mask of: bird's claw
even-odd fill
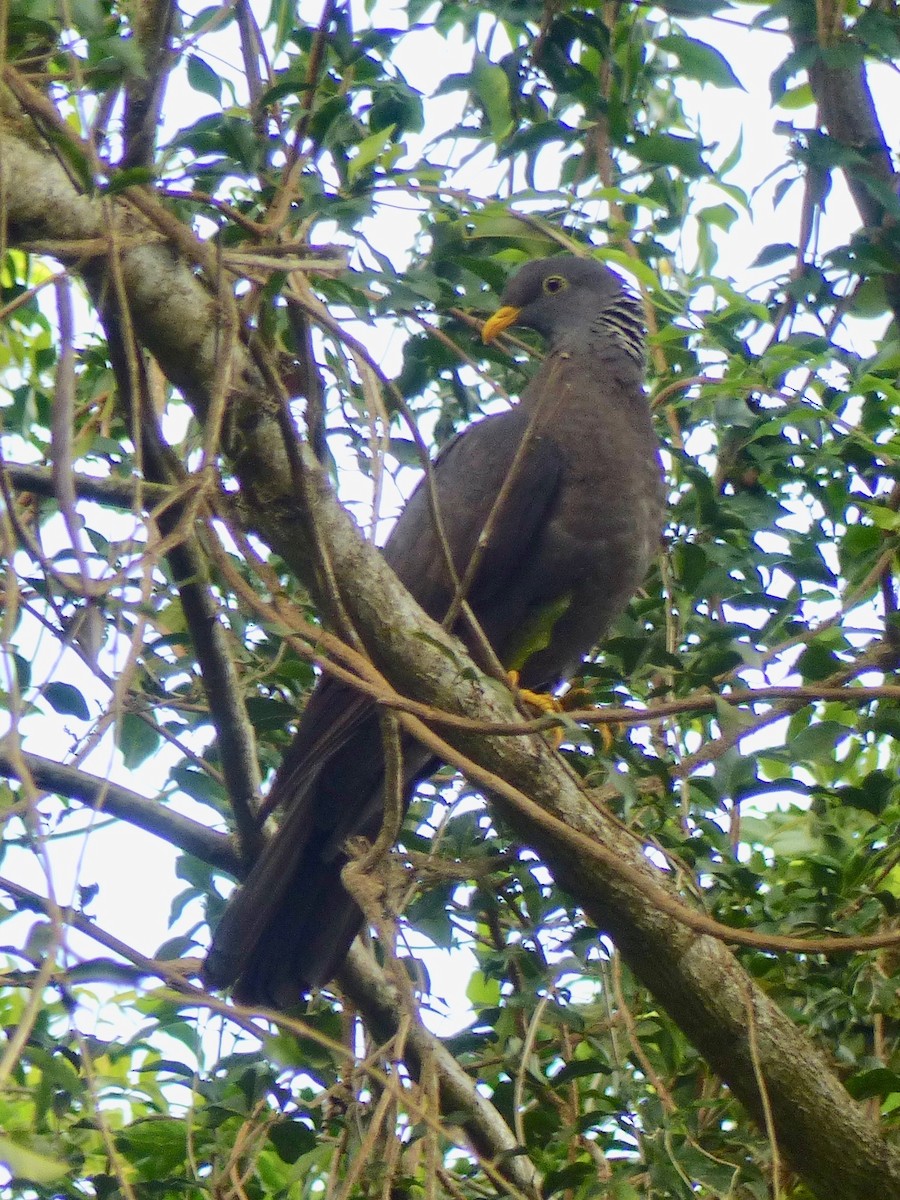
[[[518,687],[519,671],[509,671],[508,675],[511,685],[516,691],[522,702],[543,713],[559,714],[565,711],[562,702],[552,694],[535,692],[529,689],[523,689]],[[561,745],[564,739],[564,732],[561,726],[555,726],[545,732],[556,750]]]

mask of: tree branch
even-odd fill
[[[123,127],[124,151],[121,164],[123,168],[149,167],[153,161],[160,115],[173,58],[170,44],[175,6],[172,0],[145,0],[133,13],[134,30],[143,61],[143,71],[129,76],[126,87]]]
[[[808,68],[809,80],[819,111],[820,122],[836,142],[853,153],[854,163],[842,167],[847,185],[873,244],[881,250],[886,264],[895,264],[881,276],[895,320],[900,326],[900,271],[896,267],[900,250],[900,224],[897,219],[898,180],[893,168],[890,150],[880,124],[866,74],[865,62],[862,55],[847,62],[848,38],[832,47],[828,32],[820,30],[818,52]]]
[[[131,511],[139,501],[146,507],[165,502],[173,495],[173,487],[145,482],[141,480],[110,477],[97,478],[74,472],[72,476],[72,485],[78,498]],[[16,491],[27,491],[50,498],[55,498],[51,468],[5,463],[2,467]]]
[[[215,867],[237,876],[241,874],[241,863],[233,840],[226,835],[212,830],[158,802],[152,801],[122,786],[80,770],[31,753],[22,752],[20,756],[35,784],[44,790],[79,801],[90,807],[112,815],[165,840]],[[14,757],[0,750],[0,776],[17,779],[21,777]]]

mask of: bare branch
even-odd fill
[[[130,75],[126,88],[123,138],[124,150],[121,164],[124,168],[149,167],[153,160],[158,125],[171,64],[170,40],[176,7],[172,0],[148,0],[134,9],[133,17],[136,39],[143,58],[143,73]]]
[[[72,484],[76,495],[80,498],[115,507],[132,510],[137,502],[139,493],[145,504],[150,505],[166,501],[172,494],[173,490],[170,486],[113,477],[93,477],[76,473],[72,477]],[[51,469],[43,467],[22,465],[4,464],[3,469],[16,491],[28,491],[51,498],[56,497]]]
[[[112,815],[165,840],[215,867],[237,876],[241,874],[241,863],[233,840],[226,835],[212,830],[160,803],[148,799],[122,786],[80,770],[34,754],[21,752],[21,757],[35,784],[49,792],[56,793]],[[9,778],[20,778],[20,772],[15,759],[4,751],[0,751],[0,775]]]
[[[868,82],[864,58],[842,54],[843,44],[832,45],[833,31],[819,29],[820,44],[818,52],[809,67],[809,79],[819,110],[820,121],[832,138],[855,156],[852,165],[842,168],[847,185],[873,243],[883,248],[886,262],[897,263],[897,251],[900,244],[900,226],[896,214],[898,202],[898,178],[894,171],[890,150],[882,129]],[[900,271],[895,269],[883,275],[884,286],[896,321],[900,324]]]

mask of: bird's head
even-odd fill
[[[596,260],[567,255],[527,262],[508,282],[501,298],[501,307],[485,322],[482,332],[483,342],[491,342],[504,330],[514,325],[531,328],[543,335],[551,346],[555,346],[577,330],[588,328],[596,331],[606,325],[617,341],[622,340],[624,350],[643,359],[642,315],[639,303],[616,274]]]

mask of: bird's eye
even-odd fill
[[[554,294],[559,292],[567,286],[567,282],[564,277],[557,275],[550,275],[543,282],[543,290],[549,294]]]

